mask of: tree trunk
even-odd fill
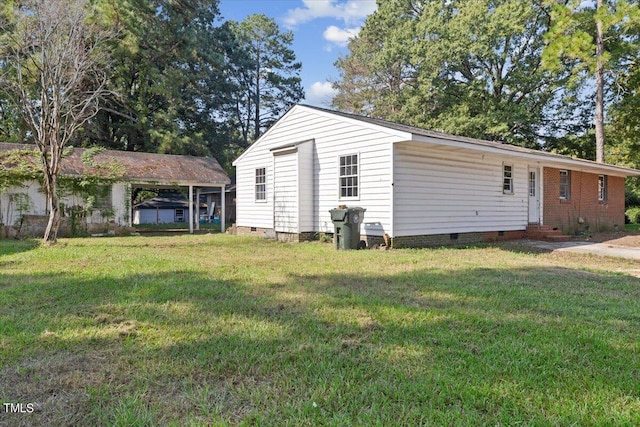
[[[256,77],[256,90],[254,104],[255,104],[254,125],[254,134],[253,143],[259,138],[260,134],[260,75],[260,71],[259,66]]]
[[[598,16],[596,19],[597,32],[596,37],[596,61],[595,82],[596,86],[595,113],[595,126],[596,148],[596,162],[600,163],[604,163],[604,147],[605,143],[604,126],[604,64],[603,60],[604,48],[604,43],[603,24]],[[602,9],[603,0],[597,0],[597,10]]]
[[[254,102],[255,106],[254,123],[254,132],[253,143],[259,138],[260,134],[260,114],[261,92],[261,75],[262,71],[261,66],[261,51],[259,43],[256,47],[256,75],[255,98]]]
[[[59,199],[57,193],[57,177],[54,175],[45,175],[45,190],[47,201],[47,205],[49,212],[49,218],[43,239],[45,243],[53,244],[57,242],[57,235],[61,220],[61,216]]]

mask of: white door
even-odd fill
[[[274,225],[275,231],[281,232],[298,233],[298,182],[297,178],[298,174],[298,159],[297,152],[286,154],[279,154],[274,156]]]
[[[539,173],[537,168],[529,168],[529,191],[528,214],[528,222],[531,224],[540,224],[540,194],[539,177]]]

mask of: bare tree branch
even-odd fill
[[[108,76],[106,72],[109,56],[105,43],[114,35],[89,20],[89,2],[85,0],[27,0],[17,3],[10,18],[0,24],[0,29],[5,36],[0,39],[0,60],[3,70],[0,86],[20,110],[22,118],[32,135],[40,154],[44,177],[44,188],[50,215],[44,241],[56,242],[60,220],[60,211],[57,182],[63,150],[80,127],[97,114],[101,100],[109,93],[106,88]]]

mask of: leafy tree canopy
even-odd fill
[[[440,0],[393,0],[380,3],[377,11],[368,18],[359,36],[350,43],[350,54],[336,63],[341,72],[341,79],[334,83],[339,92],[334,101],[335,106],[342,109],[467,136],[508,142],[520,145],[535,146],[543,135],[551,132],[558,122],[550,119],[547,113],[558,88],[564,83],[567,75],[543,69],[541,61],[544,44],[543,36],[549,27],[549,7],[541,1],[479,0],[444,1]]]
[[[254,141],[288,109],[304,97],[300,75],[302,64],[296,61],[295,54],[290,46],[293,42],[293,32],[281,32],[275,21],[261,14],[253,14],[240,23],[232,22],[230,23],[238,45],[233,68],[232,77],[238,88],[235,100],[235,121],[241,132],[242,139],[241,143],[245,147]]]

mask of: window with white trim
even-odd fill
[[[569,170],[559,170],[559,195],[560,199],[566,200],[570,199],[571,175]]]
[[[503,194],[513,194],[514,190],[513,189],[513,166],[505,164],[503,166]]]
[[[537,181],[536,177],[537,173],[534,171],[529,171],[529,196],[532,197],[536,197],[536,193]]]
[[[339,161],[339,192],[340,198],[355,198],[359,197],[359,186],[358,163],[358,154],[351,154],[353,155],[340,156]]]
[[[601,201],[606,201],[607,199],[607,176],[605,175],[599,175],[598,178],[598,200]]]
[[[255,171],[255,201],[266,201],[266,168],[257,168]]]

